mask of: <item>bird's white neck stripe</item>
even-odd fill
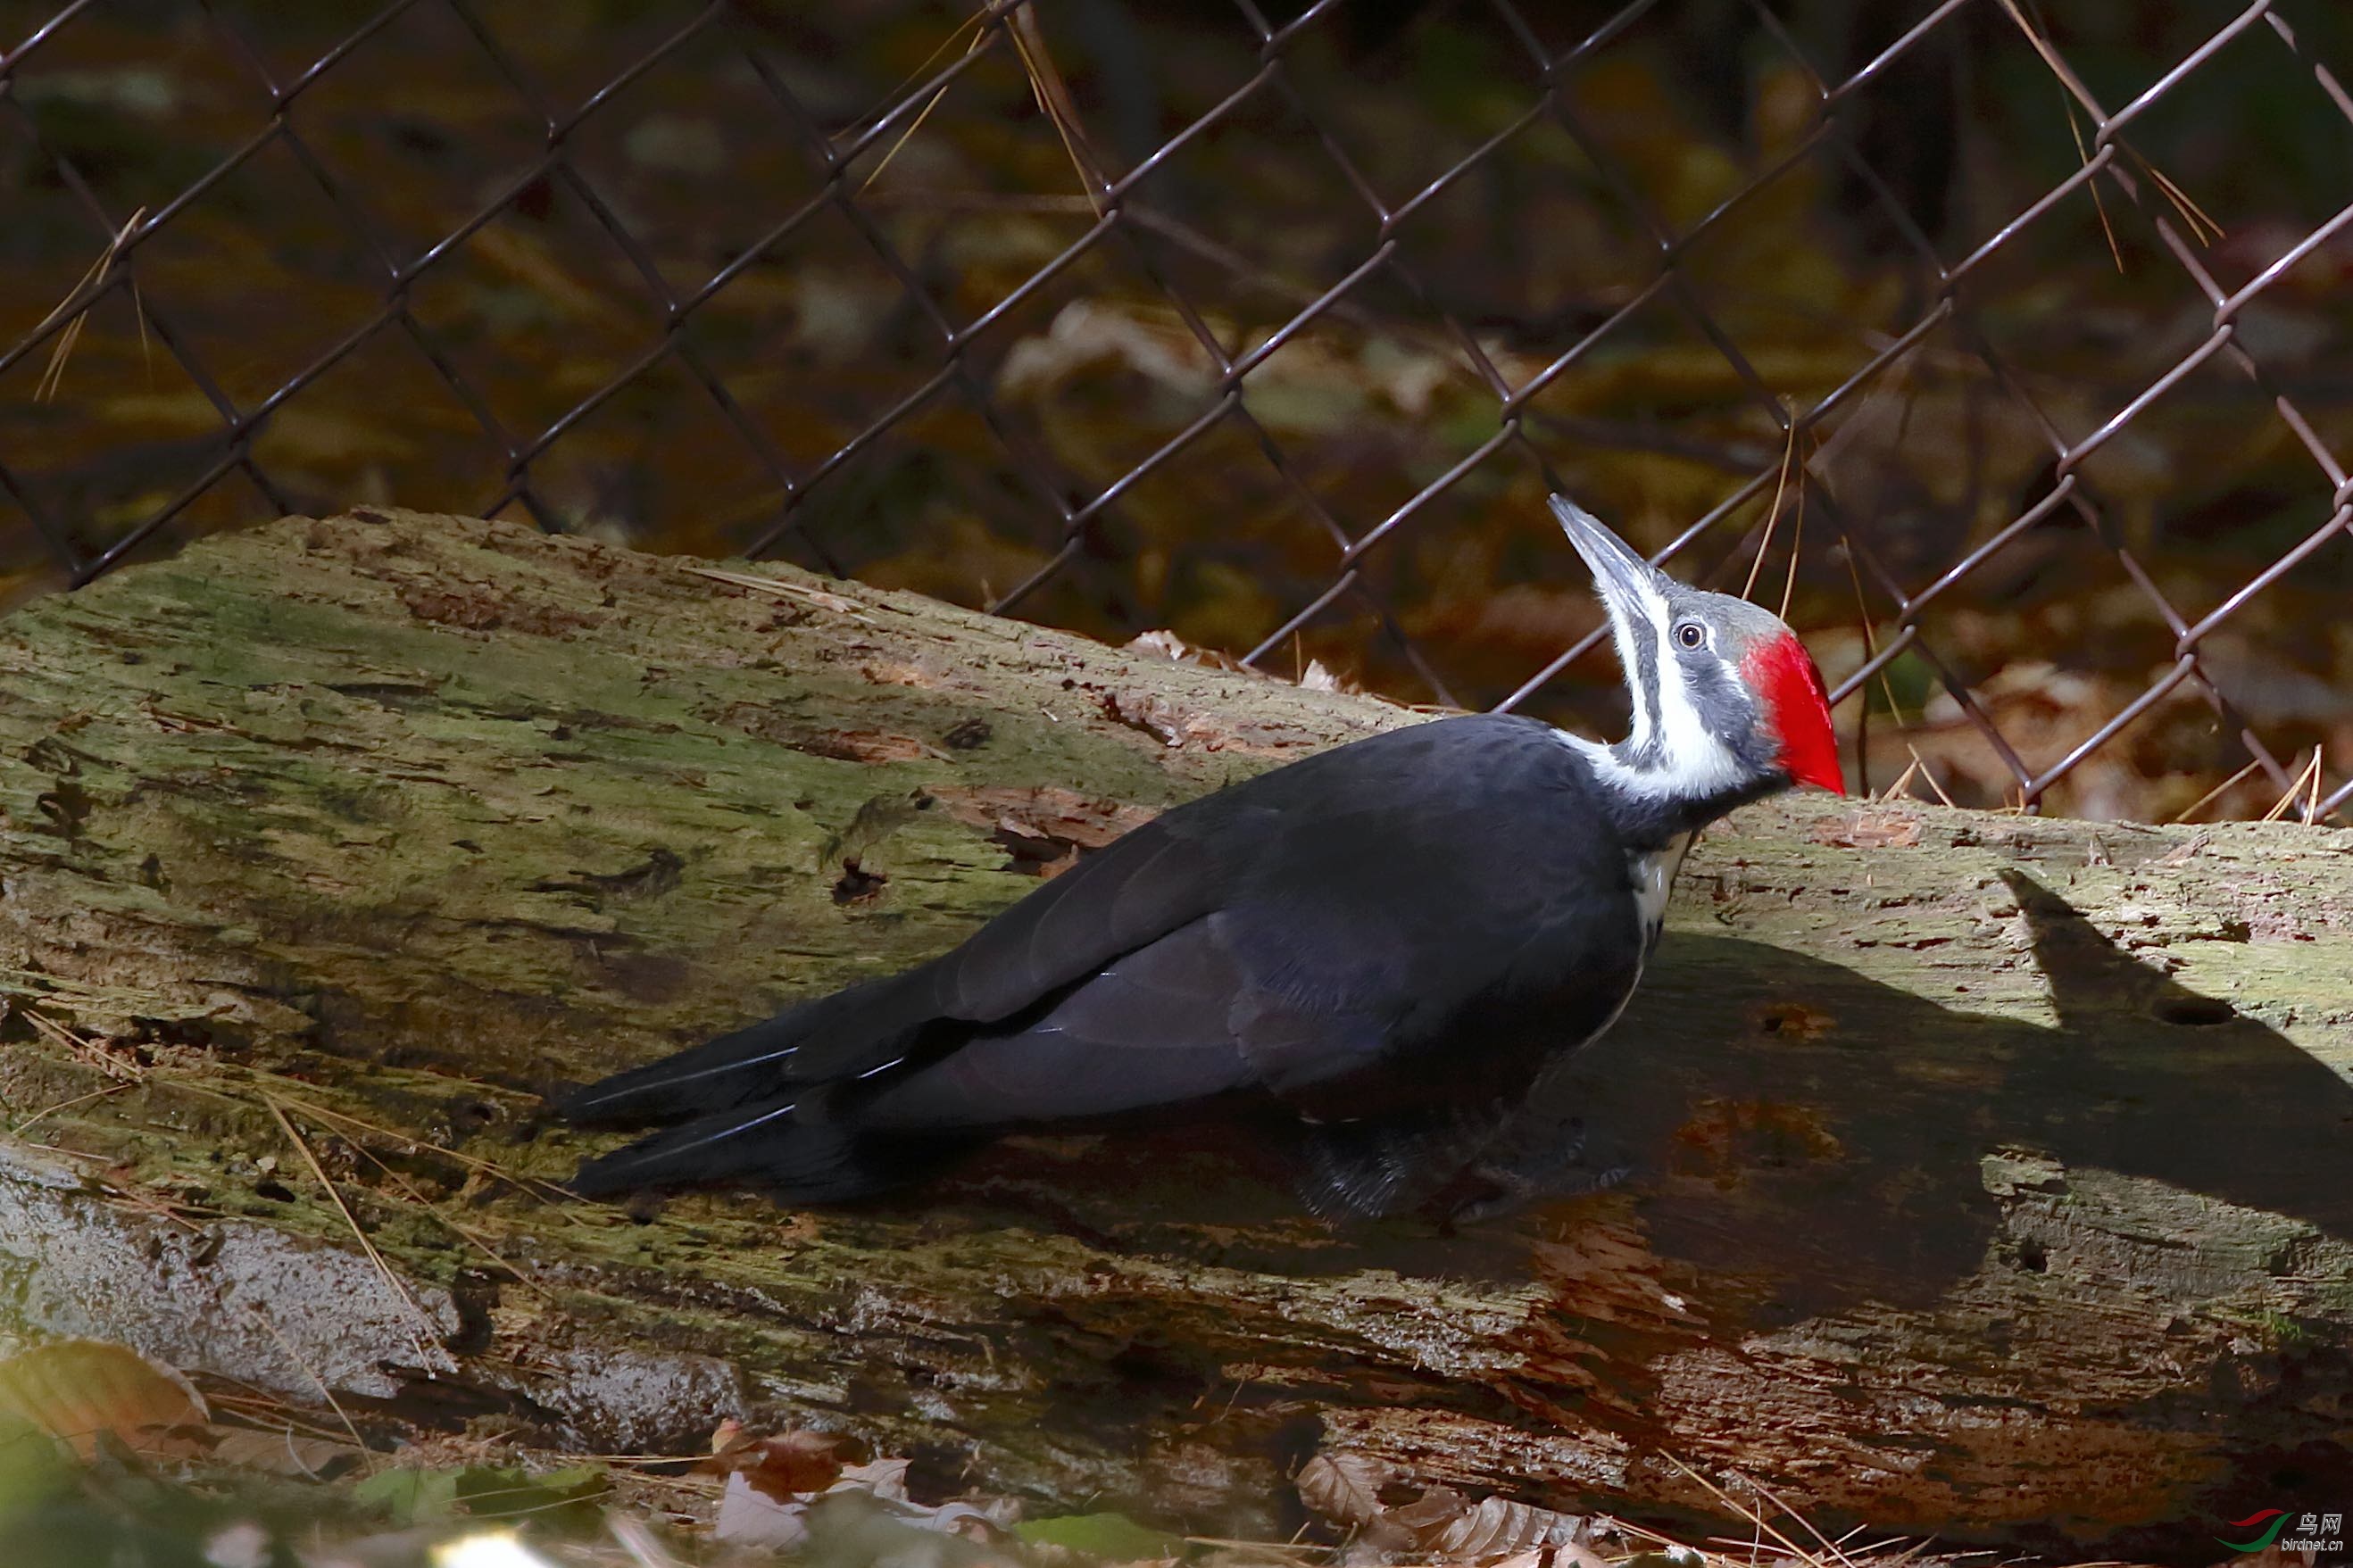
[[[1588,750],[1599,772],[1615,786],[1645,799],[1702,799],[1734,787],[1745,774],[1739,760],[1709,729],[1694,702],[1672,642],[1675,616],[1665,596],[1649,583],[1604,584],[1615,648],[1630,693],[1630,733],[1617,747]]]
[[[1632,752],[1631,739],[1614,747],[1565,731],[1556,731],[1557,739],[1584,756],[1605,784],[1620,793],[1645,801],[1663,804],[1683,798],[1683,792],[1667,769],[1630,760],[1620,752]]]
[[[1694,836],[1687,833],[1675,836],[1662,848],[1630,857],[1630,868],[1646,945],[1654,943],[1661,931],[1672,886]]]

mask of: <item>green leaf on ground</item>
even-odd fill
[[[1058,1546],[1117,1563],[1182,1557],[1187,1549],[1184,1541],[1141,1524],[1120,1512],[1103,1512],[1040,1519],[1023,1522],[1014,1528],[1018,1537],[1028,1543]]]
[[[443,1518],[454,1512],[459,1476],[456,1471],[396,1468],[379,1472],[358,1482],[352,1490],[355,1500],[383,1510],[396,1525],[406,1527],[421,1521]]]

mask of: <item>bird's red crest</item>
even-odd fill
[[[1764,700],[1771,726],[1779,742],[1782,765],[1796,783],[1816,784],[1841,795],[1845,794],[1825,686],[1817,667],[1794,635],[1787,634],[1754,645],[1741,662],[1744,677]]]

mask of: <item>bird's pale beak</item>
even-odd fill
[[[1621,638],[1657,634],[1656,621],[1663,613],[1665,602],[1656,569],[1591,515],[1560,495],[1553,495],[1549,506],[1572,543],[1593,574],[1603,601]]]

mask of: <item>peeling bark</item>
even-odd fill
[[[2195,1554],[2214,1515],[2345,1503],[2353,1484],[2353,834],[2255,826],[2162,830],[1804,799],[1745,810],[1694,852],[1646,989],[1616,1031],[1546,1087],[1625,1184],[1450,1237],[1417,1221],[1334,1233],[1299,1216],[1248,1155],[1208,1136],[1022,1142],[905,1202],[797,1215],[740,1194],[691,1194],[636,1215],[546,1192],[599,1138],[537,1123],[537,1095],[941,950],[1064,861],[1157,808],[1330,742],[1416,720],[1402,709],[1161,659],[782,568],[708,569],[478,521],[393,513],[258,528],[18,611],[0,626],[0,1087],[16,1133],[0,1167],[0,1269],[20,1332],[115,1336],[187,1369],[315,1395],[434,1397],[449,1417],[495,1410],[603,1447],[692,1442],[730,1412],[850,1427],[952,1478],[1242,1530],[1278,1522],[1288,1470],[1317,1447],[1369,1452],[1426,1479],[1565,1507],[1723,1513],[1706,1488],[1754,1479],[1816,1520],[1994,1542]]]

